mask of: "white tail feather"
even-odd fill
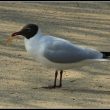
[[[110,61],[110,60],[106,59],[93,59],[96,61]]]

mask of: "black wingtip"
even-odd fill
[[[110,56],[110,52],[100,52],[103,54],[103,58],[109,58]]]

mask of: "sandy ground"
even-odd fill
[[[110,51],[110,3],[104,2],[74,2],[70,3],[56,2],[40,2],[42,3],[36,2],[0,2],[0,108],[110,108],[110,62],[106,62],[94,63],[89,65],[85,65],[82,67],[77,68],[73,68],[69,70],[65,70],[63,76],[63,87],[54,89],[45,89],[41,87],[53,84],[54,74],[54,70],[50,70],[42,66],[39,62],[35,62],[26,52],[24,46],[23,38],[18,39],[13,41],[12,45],[6,45],[4,42],[7,36],[16,31],[26,24],[31,23],[35,23],[39,25],[44,33],[64,38],[70,40],[74,43],[90,47],[97,49],[101,51]]]

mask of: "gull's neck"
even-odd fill
[[[40,28],[39,27],[37,34],[34,36],[42,36],[43,34]]]

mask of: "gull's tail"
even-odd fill
[[[106,58],[110,58],[110,52],[100,52],[103,54],[103,58],[108,59]]]

